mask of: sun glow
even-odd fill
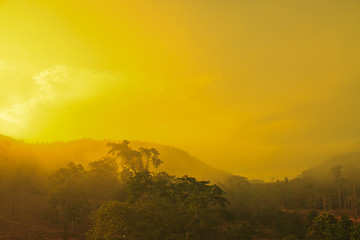
[[[251,177],[267,177],[265,171],[272,177],[276,171],[281,176],[296,172],[318,161],[343,152],[358,151],[360,145],[359,110],[360,18],[358,1],[274,1],[224,1],[136,1],[132,2],[114,1],[46,1],[30,1],[4,1],[0,2],[0,81],[0,133],[32,141],[63,141],[86,137],[100,139],[138,139],[181,147],[214,166]]]

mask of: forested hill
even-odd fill
[[[97,160],[103,157],[107,156],[109,148],[105,145],[113,140],[105,140],[101,141],[89,139],[85,139],[68,142],[42,143],[28,143],[0,135],[0,167],[13,166],[33,166],[50,171],[54,171],[70,162],[80,163],[86,166],[89,162]],[[232,174],[214,168],[201,161],[182,150],[175,147],[160,145],[139,141],[135,141],[130,143],[133,148],[144,147],[148,148],[153,147],[159,151],[161,160],[164,162],[159,168],[160,171],[165,171],[171,174],[180,176],[185,175],[189,175],[201,179],[206,179],[214,182],[223,181]]]
[[[341,173],[344,178],[347,178],[354,174],[358,174],[360,171],[360,152],[352,152],[354,153],[349,153],[335,156],[319,165],[310,168],[304,171],[303,172],[300,177],[303,178],[311,178],[315,180],[320,180],[324,181],[329,180],[329,178],[334,179],[334,171],[337,166]]]

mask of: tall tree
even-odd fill
[[[355,216],[356,219],[357,217],[358,211],[357,209],[358,197],[357,195],[358,189],[360,182],[360,176],[359,174],[360,170],[358,167],[354,166],[349,166],[343,171],[346,171],[346,175],[349,183],[350,183],[352,190],[352,198],[353,208]]]
[[[342,208],[341,199],[341,190],[343,183],[342,171],[341,171],[343,167],[342,165],[337,165],[331,169],[332,174],[333,174],[335,185],[337,186],[338,198],[338,208],[340,209]]]
[[[71,225],[72,230],[76,221],[84,219],[84,218],[88,213],[90,208],[89,207],[88,196],[85,190],[86,188],[84,179],[85,179],[86,172],[82,165],[78,165],[71,162],[64,168],[59,169],[57,172],[50,177],[49,200],[50,207],[49,212],[58,217],[58,210],[60,210],[62,215],[63,233],[63,240],[67,239],[67,234],[69,222]]]
[[[128,173],[126,174],[131,175],[136,172],[140,171],[149,170],[149,163],[151,162],[154,167],[157,168],[163,163],[159,156],[159,152],[154,148],[145,148],[141,147],[139,150],[135,150],[129,146],[130,142],[126,140],[121,143],[108,143],[107,146],[110,147],[109,154],[111,154],[117,158],[121,159],[121,166],[123,170],[123,173]]]
[[[156,168],[163,163],[161,159],[160,161],[159,155],[160,155],[158,151],[154,148],[143,148],[142,146],[139,150],[146,162],[145,169],[148,170],[149,170],[149,162],[152,162],[153,166]]]

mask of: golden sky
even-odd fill
[[[141,140],[180,147],[213,166],[252,178],[293,177],[302,170],[334,155],[360,150],[360,0],[223,0],[183,0],[179,1],[159,0],[126,1],[114,0],[53,0],[0,0],[0,133],[30,141],[63,141],[81,138]]]

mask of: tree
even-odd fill
[[[185,177],[178,178],[170,185],[170,199],[174,202],[176,202],[181,214],[179,219],[181,226],[184,226],[185,239],[199,238],[206,235],[209,240],[211,235],[213,238],[217,232],[217,228],[220,223],[222,214],[225,206],[230,202],[224,197],[225,193],[222,188],[215,184],[210,186],[208,181],[197,181],[194,177],[183,176]],[[209,232],[210,236],[208,236]]]
[[[121,143],[108,143],[107,146],[110,147],[109,154],[111,154],[117,158],[121,158],[121,165],[124,169],[133,171],[133,172],[145,170],[144,169],[141,153],[138,151],[132,149],[129,145],[130,141],[125,140]]]
[[[354,209],[355,218],[357,218],[357,205],[358,201],[357,190],[360,183],[360,176],[359,174],[360,170],[358,167],[354,166],[349,166],[345,169],[344,170],[346,171],[348,180],[351,185],[352,189],[353,211]]]
[[[355,237],[357,236],[356,226],[354,226],[352,221],[350,220],[348,216],[344,215],[342,216],[339,222],[336,216],[331,213],[325,212],[314,219],[311,226],[308,229],[306,236],[306,240],[318,240],[322,239],[327,240],[349,240],[354,238],[359,239]]]
[[[350,239],[352,240],[356,240],[360,239],[360,225],[353,225],[351,229]]]
[[[161,159],[160,161],[159,155],[160,155],[158,151],[154,148],[149,148],[151,149],[141,147],[139,150],[142,155],[142,157],[146,159],[146,165],[145,169],[148,170],[149,170],[149,162],[152,162],[153,166],[156,168],[163,163]]]
[[[342,170],[343,166],[341,165],[337,165],[331,169],[332,175],[333,173],[335,183],[337,187],[338,195],[338,208],[340,209],[342,208],[341,201],[341,188],[343,184]]]
[[[99,201],[108,201],[114,198],[114,193],[119,185],[118,176],[119,176],[118,169],[118,165],[115,159],[110,157],[105,157],[101,159],[96,161],[94,161],[89,163],[89,170],[87,175],[89,182],[89,192],[94,200]]]
[[[350,240],[352,230],[353,226],[353,223],[347,215],[343,215],[342,217],[341,215],[341,220],[338,224],[338,231],[337,236],[338,234],[338,239],[345,240]]]
[[[89,240],[96,240],[100,239],[107,240],[129,240],[136,239],[139,234],[137,231],[138,225],[138,221],[137,221],[140,217],[138,209],[129,204],[117,201],[111,201],[102,205],[97,211],[93,213],[91,218],[92,222],[92,227],[90,231],[86,234]]]
[[[229,200],[232,204],[230,206],[231,210],[239,217],[246,219],[248,219],[251,215],[254,207],[252,207],[252,198],[250,186],[251,188],[251,186],[247,178],[240,176],[229,176],[231,177],[227,178],[224,184],[225,186],[225,190],[227,191]]]
[[[72,228],[74,227],[75,221],[82,221],[89,211],[89,204],[86,191],[85,181],[84,181],[86,173],[82,165],[77,165],[71,162],[64,168],[59,169],[56,173],[51,176],[50,178],[49,201],[50,207],[48,211],[50,217],[54,217],[59,216],[59,210],[62,211],[63,237],[64,240],[67,238],[68,224],[70,223]]]
[[[136,239],[150,240],[167,239],[181,240],[186,239],[215,239],[222,223],[224,207],[228,202],[224,196],[224,192],[218,185],[211,185],[206,181],[198,181],[194,178],[186,176],[179,178],[175,178],[163,173],[154,175],[146,170],[141,172],[136,172],[130,179],[128,185],[129,198],[127,202],[123,203],[115,201],[103,204],[92,216],[92,227],[87,236],[89,240],[102,239],[106,240],[121,239],[125,239],[129,240]]]
[[[110,147],[109,154],[111,154],[117,158],[121,159],[121,166],[123,169],[123,173],[124,173],[130,176],[136,172],[140,171],[149,170],[149,162],[152,162],[153,166],[156,168],[163,163],[159,156],[159,152],[154,148],[149,148],[151,149],[141,147],[138,151],[133,149],[129,146],[130,141],[125,140],[121,143],[108,143],[107,146]]]
[[[318,240],[322,239],[327,240],[337,240],[338,238],[338,234],[337,234],[339,229],[338,225],[338,221],[336,217],[331,213],[325,212],[315,218],[312,224],[308,229],[306,236],[306,240]]]

